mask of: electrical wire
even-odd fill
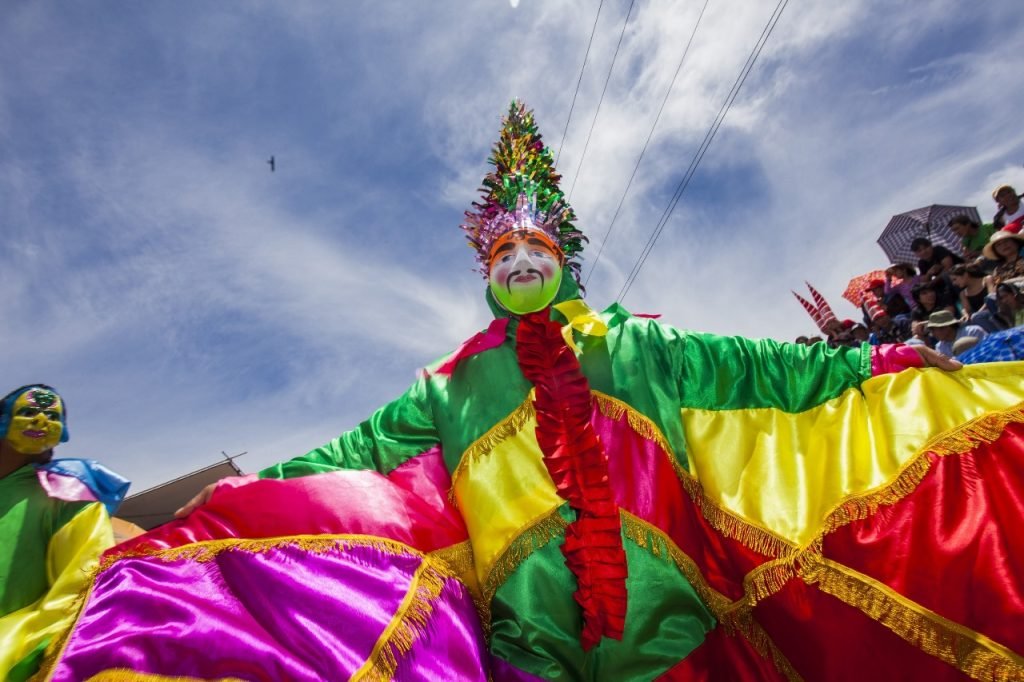
[[[781,0],[763,30],[758,42],[747,60],[724,103],[702,142],[658,223],[616,298],[620,304],[636,279],[679,200],[687,187],[715,135],[744,83],[766,42],[775,28],[789,0]]]
[[[635,4],[635,0],[631,0],[609,68],[601,95],[599,99],[591,125],[587,135],[585,143],[567,198],[571,200],[572,194],[581,171],[591,138],[610,80],[614,67],[623,39],[632,10]]]
[[[645,153],[649,145],[661,116],[680,72],[703,16],[710,0],[706,0],[701,10],[662,102],[624,191],[603,238],[595,260],[591,266],[584,283],[585,288],[594,272],[605,247],[609,240],[613,229]]]
[[[561,149],[564,144],[573,111],[579,91],[595,33],[604,0],[601,0],[595,18],[591,34],[589,39],[585,56],[571,104],[563,134],[556,156],[555,166],[557,167],[558,160],[560,156]]]

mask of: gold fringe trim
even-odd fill
[[[629,426],[635,433],[648,440],[655,442],[670,458],[674,459],[671,447],[659,428],[653,421],[626,403],[618,399],[600,392],[592,390],[591,392],[594,400],[602,414],[610,419],[618,420],[625,414]]]
[[[519,533],[510,541],[491,565],[483,584],[483,599],[488,609],[485,627],[489,628],[490,622],[489,606],[497,590],[526,559],[536,550],[546,545],[554,539],[563,535],[569,523],[559,514],[559,508],[556,508]]]
[[[796,670],[788,659],[778,648],[770,636],[754,618],[751,613],[747,612],[740,617],[730,620],[727,626],[726,633],[733,637],[737,632],[745,638],[759,655],[766,659],[771,660],[778,672],[791,682],[802,682],[803,678]]]
[[[858,493],[840,501],[826,517],[819,538],[847,524],[865,519],[875,514],[881,506],[895,505],[914,491],[931,469],[933,460],[928,454],[933,453],[940,457],[963,454],[971,451],[981,444],[991,443],[998,439],[1010,423],[1024,423],[1024,401],[1004,411],[988,413],[967,422],[928,441],[902,468],[895,478],[879,488]]]
[[[473,601],[479,616],[483,619],[488,610],[484,602],[482,591],[476,573],[475,560],[471,542],[468,540],[431,552],[428,556],[444,563],[452,573],[465,585]]]
[[[375,536],[348,534],[334,535],[303,535],[253,539],[225,539],[199,542],[165,549],[146,549],[139,551],[130,551],[105,557],[101,562],[98,572],[102,572],[121,559],[144,557],[168,561],[186,559],[201,563],[211,561],[224,551],[239,551],[251,553],[264,553],[283,546],[296,547],[305,551],[320,554],[339,548],[368,547],[390,553],[423,556],[422,552],[400,542]]]
[[[535,410],[533,402],[534,392],[532,388],[525,400],[504,419],[495,425],[470,445],[463,453],[451,476],[451,487],[449,491],[449,500],[457,505],[454,493],[456,482],[468,464],[477,461],[482,457],[489,453],[501,442],[515,435],[531,420],[535,418]]]
[[[676,471],[684,488],[710,525],[727,537],[737,540],[754,551],[766,556],[774,558],[790,554],[797,548],[795,544],[777,535],[768,529],[751,523],[720,507],[706,495],[700,482],[691,474],[677,464]]]
[[[364,680],[375,682],[386,682],[393,679],[400,659],[409,653],[416,641],[426,630],[436,601],[444,588],[446,577],[426,556],[413,577],[412,583],[396,613],[377,641],[368,659],[351,677],[351,681]]]
[[[780,591],[791,580],[798,576],[794,561],[794,555],[770,561],[760,565],[748,573],[743,580],[745,596],[742,604],[743,610],[747,611],[761,601]]]
[[[710,586],[696,564],[670,537],[657,527],[624,510],[620,510],[623,532],[624,536],[638,546],[648,550],[656,557],[670,559],[689,582],[729,636],[741,635],[747,639],[758,654],[772,661],[778,671],[792,682],[803,682],[801,677],[763,629],[753,618],[749,608],[740,614],[736,608],[745,604],[745,597],[735,602]]]
[[[670,559],[692,586],[717,620],[722,621],[732,601],[727,597],[710,586],[697,565],[670,537],[658,528],[628,512],[620,509],[621,526],[624,536],[638,546],[647,550],[656,557]]]
[[[100,672],[88,678],[85,682],[246,682],[239,678],[200,678],[180,676],[167,676],[140,672],[124,668],[112,668]]]
[[[1006,681],[1024,679],[1024,658],[982,634],[949,620],[910,600],[883,584],[850,568],[821,557],[806,562],[800,573],[806,582],[817,585],[821,590],[858,609],[923,651],[953,666],[975,679]]]

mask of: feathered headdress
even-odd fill
[[[481,201],[473,203],[473,209],[466,212],[462,226],[470,246],[476,250],[481,272],[486,276],[491,246],[502,235],[514,229],[535,229],[543,231],[560,247],[573,274],[579,281],[580,263],[576,260],[587,238],[573,225],[575,215],[558,186],[560,177],[555,170],[551,152],[543,145],[532,112],[516,99],[511,103],[508,114],[503,118],[500,136],[488,161],[496,168],[486,175],[481,188]]]

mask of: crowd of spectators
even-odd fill
[[[833,320],[828,324],[819,324],[821,335],[796,337],[796,342],[807,344],[822,342],[835,346],[860,344],[866,341],[872,344],[899,343],[926,345],[952,358],[964,352],[991,333],[1024,325],[1024,201],[1012,186],[1002,184],[992,194],[998,209],[991,223],[980,224],[967,215],[956,215],[947,224],[961,239],[959,254],[923,236],[914,239],[910,246],[918,262],[892,264],[884,272],[884,278],[870,279],[861,294],[862,320]]]

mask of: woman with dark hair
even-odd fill
[[[927,321],[930,314],[942,310],[948,310],[955,313],[955,307],[941,295],[943,288],[941,282],[937,280],[919,284],[910,291],[917,305],[911,313],[911,320],[916,321]]]
[[[971,323],[980,326],[988,332],[998,331],[1006,327],[987,302],[989,296],[986,284],[986,274],[980,266],[958,264],[951,269],[951,279],[954,285],[960,290],[959,301],[961,312],[960,320],[964,323]]]
[[[1016,286],[1010,283],[1004,282],[997,285],[996,290],[996,296],[999,313],[999,317],[1005,322],[1008,327],[1024,326],[1024,296]]]

